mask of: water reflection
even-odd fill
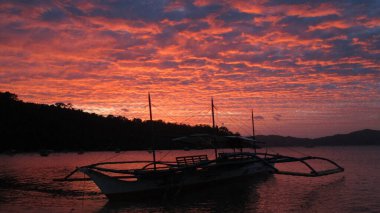
[[[99,212],[107,212],[111,211],[116,212],[144,211],[155,212],[177,212],[181,211],[192,212],[241,212],[249,209],[251,210],[256,209],[255,203],[258,204],[259,194],[256,192],[258,187],[269,178],[273,176],[264,175],[251,178],[246,178],[233,181],[228,183],[209,185],[209,186],[193,190],[185,193],[181,192],[173,196],[165,196],[159,199],[148,199],[137,202],[119,201],[108,201]]]
[[[345,186],[345,182],[346,178],[344,177],[337,177],[337,179],[331,179],[325,183],[320,183],[316,186],[314,186],[308,190],[305,190],[303,197],[302,195],[300,201],[299,210],[304,212],[308,211],[321,212],[332,212],[336,208],[337,204],[341,198],[345,196],[342,193]],[[323,205],[320,205],[322,201]]]
[[[228,184],[219,184],[176,196],[157,199],[147,199],[141,202],[109,202],[106,198],[92,182],[54,182],[53,178],[61,178],[68,174],[74,167],[111,159],[116,161],[149,159],[150,155],[146,152],[128,152],[122,153],[115,158],[115,152],[97,152],[80,155],[73,153],[53,153],[47,157],[42,157],[38,154],[18,154],[14,156],[0,155],[0,212],[126,212],[264,212],[380,212],[380,167],[376,162],[380,161],[380,147],[321,147],[306,150],[309,154],[331,158],[342,164],[346,169],[344,173],[318,178],[297,177],[277,175],[235,181]],[[166,151],[158,152],[158,158],[165,160],[171,160],[177,156],[181,156],[189,154],[206,154],[207,150],[197,153],[173,152],[167,156]],[[284,150],[278,149],[278,153],[289,154]],[[298,169],[296,164],[290,169]],[[83,173],[78,173],[78,177],[83,177]]]

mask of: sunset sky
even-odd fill
[[[153,104],[153,118],[171,122],[194,124],[211,124],[210,98],[214,97],[217,124],[246,135],[251,134],[250,113],[254,110],[257,134],[274,134],[304,137],[316,137],[349,132],[366,128],[380,129],[380,0],[358,0],[270,0],[242,1],[200,0],[191,1],[141,0],[56,1],[52,0],[0,0],[0,90],[15,93],[24,101],[51,104],[58,102],[71,103],[76,108],[105,115],[111,114],[134,118],[148,119],[147,94],[151,93]]]

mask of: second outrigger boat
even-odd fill
[[[254,124],[253,127],[253,138],[248,138],[237,136],[220,136],[204,134],[193,135],[174,139],[174,141],[183,141],[189,143],[193,141],[215,144],[219,141],[231,144],[233,147],[245,145],[249,145],[254,148],[252,152],[244,152],[241,148],[239,152],[223,153],[218,153],[218,149],[214,148],[215,154],[215,158],[211,159],[206,155],[179,156],[172,162],[157,161],[155,148],[152,152],[153,161],[137,161],[107,162],[97,163],[79,167],[62,179],[55,179],[58,181],[75,181],[92,180],[109,199],[134,199],[149,196],[158,196],[176,194],[181,191],[207,185],[218,182],[228,182],[235,179],[253,176],[257,175],[261,173],[268,174],[278,174],[311,177],[318,177],[343,172],[345,169],[333,161],[325,158],[308,156],[299,158],[277,154],[261,153],[256,151],[257,146],[254,134]],[[276,168],[276,164],[290,163],[288,162],[298,162],[305,165],[309,172],[282,171]],[[334,169],[316,170],[308,161],[311,160],[318,160],[325,161],[333,165]],[[72,178],[73,174],[79,171],[85,173],[89,178]],[[128,169],[131,164],[145,164],[139,169]],[[214,114],[214,107],[213,100],[211,100],[213,127],[215,127]],[[151,102],[150,95],[148,95],[149,101],[150,119],[152,120]],[[111,167],[125,165],[125,169],[116,169]],[[252,114],[252,125],[253,123],[253,112]]]

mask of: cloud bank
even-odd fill
[[[378,128],[380,124],[380,36],[380,1],[303,1],[264,0],[254,1],[221,1],[207,0],[185,1],[151,0],[127,1],[115,0],[79,1],[6,0],[0,2],[0,90],[15,92],[23,99],[44,103],[67,102],[86,110],[104,114],[120,114],[130,118],[137,117],[146,118],[146,94],[151,91],[157,110],[154,118],[173,122],[196,123],[211,123],[208,116],[209,100],[212,95],[219,106],[218,122],[235,131],[249,134],[249,115],[251,107],[260,116],[274,119],[259,120],[256,128],[264,134],[274,133],[313,137],[363,128]],[[275,122],[281,118],[273,114],[282,115],[281,122]]]

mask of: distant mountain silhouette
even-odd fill
[[[263,135],[259,135],[257,136],[256,137],[257,141],[261,142],[265,142],[267,146],[303,146],[312,141],[312,139],[306,138],[299,138],[288,136],[268,135],[267,136]]]
[[[0,92],[0,151],[10,150],[27,151],[46,150],[46,149],[59,151],[60,150],[72,151],[85,150],[129,150],[152,149],[153,140],[157,149],[165,149],[196,148],[189,145],[171,141],[174,138],[199,133],[205,133],[212,134],[216,132],[209,125],[200,125],[192,126],[184,124],[168,123],[160,120],[151,122],[142,120],[138,118],[129,119],[121,116],[115,116],[111,115],[105,116],[84,112],[82,110],[73,108],[72,104],[58,103],[52,105],[29,103],[24,102],[18,99],[17,95],[7,92]],[[330,146],[353,145],[380,145],[380,131],[369,129],[342,135],[337,135],[315,139],[287,137],[273,135],[265,136],[260,135],[256,137],[259,141],[265,142],[270,146]],[[218,129],[218,135],[232,135],[233,133],[223,126]]]
[[[269,146],[303,146],[307,147],[320,146],[343,146],[350,145],[348,146],[357,145],[380,145],[380,130],[375,130],[366,129],[357,131],[346,134],[341,134],[313,139],[305,138],[286,137],[274,135],[264,136],[260,135],[256,137],[258,141],[264,142]]]
[[[380,131],[377,130],[365,129],[364,130],[352,132],[348,134],[339,134],[332,136],[323,137],[315,139],[311,142],[315,144],[315,145],[324,146],[330,146],[351,145],[380,145]]]

